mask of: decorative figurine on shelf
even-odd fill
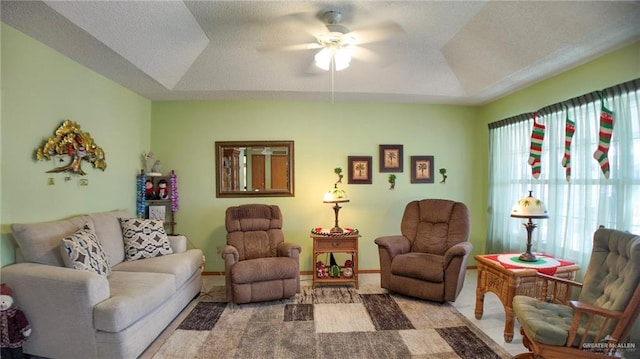
[[[12,290],[3,282],[0,286],[0,319],[1,357],[5,359],[24,358],[22,347],[23,344],[31,334],[31,329],[24,313],[13,304]]]
[[[151,172],[155,175],[161,175],[161,170],[162,166],[160,161],[158,160],[157,159],[152,167],[152,171]]]
[[[328,275],[328,271],[325,265],[322,261],[317,261],[316,264],[316,274],[317,278],[326,278],[330,275]]]
[[[162,200],[164,200],[169,199],[168,182],[165,180],[160,180],[158,183],[158,198]]]
[[[339,278],[340,276],[340,270],[339,266],[335,265],[332,265],[330,271],[331,277],[335,278]]]
[[[145,185],[145,195],[146,199],[150,199],[151,200],[155,199],[155,192],[153,182],[151,179],[147,179]]]
[[[162,174],[159,171],[161,165],[159,160],[154,159],[154,155],[151,151],[147,153],[143,153],[142,155],[146,173],[147,176],[159,176]]]

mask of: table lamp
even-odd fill
[[[323,203],[333,203],[335,204],[333,208],[335,215],[335,223],[334,227],[330,231],[330,233],[342,233],[345,231],[339,227],[338,222],[338,213],[341,208],[338,203],[342,203],[349,202],[348,198],[345,191],[337,187],[337,182],[332,189],[325,193],[323,200]]]
[[[529,222],[523,223],[527,231],[527,237],[526,252],[521,254],[519,258],[520,260],[528,262],[535,262],[538,258],[531,251],[531,238],[533,230],[538,226],[531,221],[534,218],[548,218],[548,213],[544,204],[542,201],[532,196],[532,191],[529,191],[529,195],[517,201],[513,206],[511,210],[511,217],[516,218],[527,218]]]

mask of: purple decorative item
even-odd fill
[[[179,199],[177,185],[177,177],[174,171],[172,170],[170,174],[170,182],[171,192],[170,196],[171,200],[171,209],[173,212],[177,212],[179,208]]]

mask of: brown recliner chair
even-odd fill
[[[375,239],[379,252],[381,276],[381,286],[391,291],[418,298],[436,301],[455,301],[463,286],[468,258],[472,249],[472,244],[468,242],[470,229],[468,207],[463,203],[440,199],[424,199],[410,202],[406,205],[401,224],[401,235],[386,236]]]
[[[284,235],[282,229],[282,214],[279,207],[275,205],[252,204],[230,207],[226,211],[227,244],[223,250],[222,256],[225,262],[225,276],[227,299],[237,304],[274,300],[292,297],[300,291],[299,270],[299,255],[302,248],[298,245],[284,242]]]

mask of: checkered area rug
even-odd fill
[[[231,303],[208,301],[205,297],[195,305],[173,333],[166,340],[153,357],[157,359],[166,358],[384,358],[510,358],[509,354],[471,323],[451,305],[430,302],[388,293],[360,293],[353,288],[335,287],[323,287],[315,289],[307,288],[293,298],[286,300],[238,305]]]

